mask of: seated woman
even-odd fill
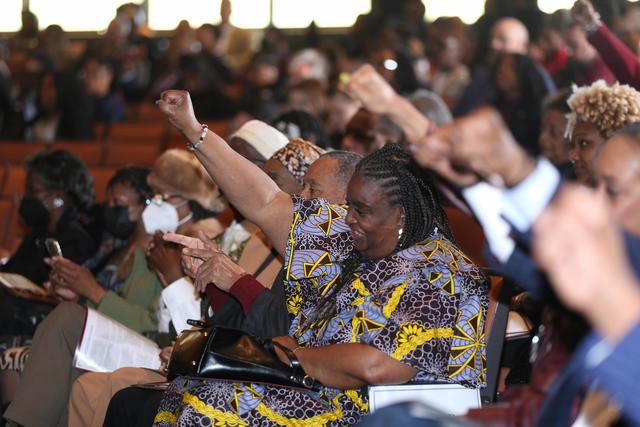
[[[285,258],[285,285],[287,308],[292,320],[289,336],[274,338],[296,355],[306,373],[324,385],[320,393],[315,393],[268,385],[240,384],[212,380],[176,379],[165,394],[155,421],[157,425],[227,423],[266,425],[313,421],[318,424],[339,425],[356,423],[367,410],[366,397],[358,389],[367,384],[404,383],[408,381],[442,381],[476,387],[483,385],[484,349],[482,334],[487,304],[487,283],[481,272],[451,243],[446,218],[436,199],[431,183],[423,181],[400,146],[391,144],[362,160],[348,186],[347,197],[349,208],[332,205],[321,199],[305,200],[282,192],[263,172],[236,154],[216,135],[203,129],[194,117],[188,92],[167,91],[159,102],[160,107],[195,147],[195,153],[235,207],[262,229]],[[282,351],[276,350],[284,363],[289,360]]]
[[[182,277],[179,251],[175,248],[173,257],[167,257],[162,265],[160,280],[154,270],[148,266],[145,254],[148,240],[157,230],[190,233],[195,229],[204,230],[211,237],[215,237],[222,229],[210,210],[221,208],[218,188],[191,154],[183,150],[168,150],[157,159],[147,179],[152,191],[156,196],[151,203],[132,200],[133,211],[138,215],[137,236],[147,236],[132,244],[125,281],[119,293],[104,290],[86,269],[64,258],[52,260],[50,280],[54,289],[71,291],[86,298],[97,311],[118,321],[137,332],[158,331],[161,317],[158,313],[159,300],[163,300],[164,284],[169,288],[175,278],[168,272],[179,271],[177,279]],[[66,302],[58,305],[37,329],[31,349],[31,353],[16,390],[15,396],[4,417],[23,425],[67,424],[67,403],[72,383],[83,371],[73,367],[74,352],[81,334],[84,318],[84,308],[77,304]],[[37,411],[32,406],[34,399],[39,402]],[[117,202],[112,191],[110,195],[113,204]],[[196,305],[196,317],[199,313],[199,301]]]
[[[93,138],[91,102],[81,82],[74,74],[62,72],[47,72],[42,76],[38,86],[38,113],[34,120],[28,124],[24,135],[24,139],[46,142],[52,142],[59,139],[86,140]]]
[[[495,89],[495,93],[491,103],[498,110],[516,139],[529,153],[535,155],[539,153],[538,145],[541,123],[541,107],[543,100],[547,95],[548,91],[544,78],[540,72],[538,63],[526,55],[504,53],[497,57],[491,68],[490,76],[492,85]]]
[[[574,86],[573,93],[567,101],[571,110],[564,137],[569,139],[572,147],[569,154],[569,158],[573,166],[577,180],[585,185],[593,181],[593,157],[598,148],[617,130],[629,124],[640,122],[640,92],[628,86],[617,83],[609,86],[604,81],[600,80],[589,86],[581,87]]]
[[[92,179],[84,163],[71,153],[63,150],[37,153],[25,163],[26,177],[25,193],[20,203],[19,214],[29,231],[24,237],[21,244],[6,264],[0,267],[1,272],[20,274],[40,286],[47,280],[49,269],[44,260],[48,255],[43,243],[46,238],[52,238],[58,241],[65,257],[77,263],[82,263],[92,256],[95,251],[94,241],[88,232],[80,222],[79,213],[88,207],[93,201]],[[37,303],[14,297],[3,291],[0,294],[0,335],[33,334],[36,323],[51,309],[50,305]]]
[[[141,167],[128,167],[119,169],[107,184],[108,204],[103,211],[103,222],[106,233],[118,239],[127,239],[124,247],[111,248],[113,239],[106,240],[96,255],[85,264],[86,270],[69,261],[74,266],[78,267],[77,271],[84,273],[78,280],[92,282],[106,290],[120,288],[132,268],[132,254],[136,247],[146,245],[148,238],[142,227],[135,228],[151,192],[146,180],[149,170]],[[18,379],[18,373],[22,372],[31,348],[22,346],[8,349],[0,355],[0,396],[3,404],[12,400],[14,389]],[[45,287],[56,297],[61,300],[78,300],[80,295],[66,288],[59,286],[52,287],[50,282],[45,282]],[[88,263],[93,265],[89,272]]]
[[[256,256],[262,257],[264,250],[270,253],[270,246],[265,246],[254,234],[241,252],[240,260],[236,263],[211,242],[207,236],[202,236],[202,241],[213,246],[215,250],[207,254],[209,263],[217,263],[229,276],[238,271],[242,272],[245,281],[250,278],[255,287],[249,291],[241,284],[233,290],[221,283],[217,286],[208,286],[206,292],[209,303],[203,311],[206,320],[214,324],[237,328],[253,327],[262,330],[283,330],[286,334],[288,321],[280,293],[274,299],[264,295],[259,299],[259,292],[277,285],[273,281],[282,280],[278,274],[282,267],[281,261],[272,256],[259,263],[253,262]],[[102,426],[109,401],[116,392],[133,384],[162,381],[167,381],[164,372],[156,372],[140,368],[122,368],[113,372],[105,373],[88,373],[79,377],[73,385],[69,406],[69,424],[75,426],[87,425]],[[283,166],[282,174],[289,174],[295,181],[297,175],[306,173],[319,156],[320,149],[307,142],[299,140],[292,142],[277,152],[272,158]],[[276,322],[264,322],[262,313],[278,312],[281,308],[285,318]],[[262,284],[252,277],[257,276],[260,280],[270,279],[268,283]],[[204,286],[200,287],[196,286],[198,293],[205,293]],[[260,307],[251,311],[254,316],[248,316],[248,312],[254,306]],[[253,255],[248,253],[256,250],[261,253]],[[190,276],[195,279],[195,274],[189,272]],[[197,314],[191,318],[200,318]],[[170,353],[171,347],[166,349]]]

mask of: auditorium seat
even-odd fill
[[[0,141],[0,161],[18,165],[20,165],[29,157],[34,154],[47,148],[47,144],[41,143],[32,143],[21,141]]]
[[[18,213],[19,203],[19,198],[16,196],[12,197],[0,197],[0,205],[4,205],[4,207],[0,207],[0,209],[8,209],[6,219],[3,214],[3,223],[6,220],[6,227],[0,242],[0,246],[8,250],[12,253],[18,248],[24,235],[28,231],[26,227],[23,223]]]
[[[138,105],[131,107],[127,113],[128,121],[137,122],[166,122],[166,117],[158,107],[155,103],[149,102],[147,103],[142,103]]]
[[[164,120],[160,121],[144,122],[133,122],[115,123],[105,128],[104,133],[108,142],[115,143],[124,143],[141,142],[161,145],[165,142],[168,123]]]
[[[13,199],[8,197],[0,197],[0,248],[8,249],[9,244],[7,244],[7,237],[12,214],[13,212]]]
[[[476,220],[472,217],[467,215],[459,209],[455,207],[448,206],[444,208],[455,238],[459,248],[476,263],[486,268],[487,263],[484,257],[483,252],[485,241],[483,230]]]
[[[7,169],[4,181],[0,195],[5,196],[19,196],[23,194],[25,189],[26,176],[26,172],[23,166],[17,165],[9,165]]]
[[[132,165],[151,166],[160,153],[162,147],[158,144],[136,143],[132,142],[122,143],[114,143],[106,144],[105,149],[104,166],[119,166]]]
[[[93,183],[94,193],[96,197],[96,202],[102,202],[106,200],[106,188],[108,182],[114,174],[117,168],[113,167],[92,167],[88,170],[93,178]]]
[[[104,151],[102,142],[98,141],[57,141],[51,145],[51,150],[63,149],[71,152],[84,162],[88,166],[100,165],[103,160]]]

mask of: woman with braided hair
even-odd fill
[[[307,200],[284,193],[259,169],[233,152],[224,141],[196,121],[187,91],[167,91],[159,102],[160,108],[191,143],[195,153],[234,206],[260,227],[284,256],[284,282],[287,310],[292,321],[288,336],[273,338],[289,352],[275,350],[285,364],[293,353],[307,374],[323,385],[318,392],[268,385],[177,378],[165,393],[155,420],[155,425],[325,425],[338,426],[356,423],[368,410],[367,395],[361,391],[365,385],[439,381],[480,388],[484,382],[484,351],[483,332],[487,301],[487,285],[484,276],[452,242],[445,216],[435,198],[432,183],[424,180],[399,146],[389,145],[363,159],[358,165],[347,190],[348,207],[333,205],[322,199]],[[186,245],[185,256],[202,252],[202,242],[168,234],[167,239]],[[196,264],[202,260],[192,258],[187,261]]]

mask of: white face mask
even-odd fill
[[[177,210],[175,206],[163,200],[161,196],[157,196],[152,199],[150,203],[145,209],[142,214],[142,218],[145,229],[148,235],[153,235],[156,231],[160,231],[164,233],[169,232],[175,232],[178,227],[190,220],[193,214],[191,212],[180,221]]]

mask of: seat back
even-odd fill
[[[63,149],[72,153],[81,160],[88,166],[94,166],[102,164],[104,152],[103,142],[95,140],[97,141],[57,141],[49,146],[53,150]]]
[[[26,177],[26,170],[22,166],[14,165],[9,165],[6,174],[2,188],[0,192],[0,195],[5,196],[19,196],[23,194],[25,189]]]
[[[483,405],[491,404],[495,402],[496,394],[500,373],[502,354],[509,315],[509,311],[511,299],[515,290],[515,286],[512,282],[497,274],[491,274],[490,300],[485,329],[486,345],[486,387],[481,390],[481,397]]]
[[[0,197],[0,248],[8,249],[7,235],[13,212],[13,199],[8,197]]]
[[[483,254],[483,250],[486,240],[481,226],[474,218],[466,214],[456,207],[450,206],[446,206],[444,209],[447,216],[456,241],[460,249],[477,264],[484,267],[488,266]]]
[[[0,141],[0,162],[5,162],[17,165],[22,165],[26,159],[36,153],[47,149],[47,144],[41,143],[29,143],[22,141]]]
[[[0,246],[8,250],[13,253],[19,246],[23,236],[27,233],[28,229],[22,221],[18,212],[20,202],[18,197],[0,197],[0,202],[4,205],[2,215],[6,215],[2,222],[6,221],[6,225]]]
[[[138,142],[162,145],[165,142],[168,123],[165,121],[153,121],[149,122],[137,122],[115,123],[109,125],[104,128],[103,132],[107,141],[114,143],[127,143]]]
[[[89,171],[93,179],[93,187],[95,196],[97,202],[102,202],[106,201],[106,189],[108,182],[115,173],[117,168],[113,167],[92,167]]]
[[[106,152],[103,165],[112,167],[117,166],[124,166],[132,164],[142,166],[151,166],[160,154],[161,146],[160,144],[139,143],[133,142],[119,143],[115,142],[106,144]]]

